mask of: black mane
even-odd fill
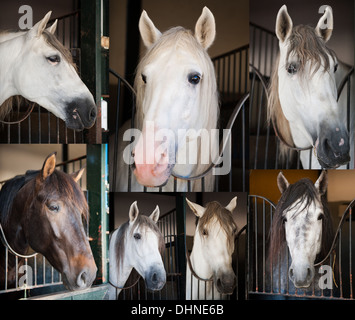
[[[2,187],[0,191],[0,223],[4,225],[6,224],[8,216],[11,211],[12,204],[15,197],[17,193],[23,186],[37,175],[40,171],[29,170],[23,175],[19,175],[7,181]]]

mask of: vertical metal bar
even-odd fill
[[[350,208],[349,211],[349,263],[350,287],[350,299],[353,299],[353,293],[352,268],[352,230],[352,208]]]

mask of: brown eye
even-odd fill
[[[57,213],[60,209],[59,205],[55,204],[48,204],[46,205],[48,209],[54,213]]]

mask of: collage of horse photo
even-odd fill
[[[233,307],[234,301],[287,300],[333,301],[354,300],[352,271],[355,261],[352,210],[355,206],[355,80],[354,76],[355,4],[353,0],[331,0],[327,3],[317,0],[194,0],[118,0],[27,0],[3,0],[0,20],[0,300],[132,300],[118,303],[130,315],[153,315],[157,316],[205,314],[223,314],[223,306]],[[196,300],[209,302],[207,312]]]

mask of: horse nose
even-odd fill
[[[89,121],[91,122],[95,121],[95,120],[97,116],[97,109],[95,105],[94,105],[92,109],[90,110],[89,115]]]
[[[311,284],[314,276],[314,269],[309,266],[307,266],[303,269],[296,271],[292,265],[289,269],[289,277],[294,284],[296,288],[307,287]]]
[[[77,280],[76,282],[78,287],[82,288],[87,286],[88,279],[88,275],[86,271],[87,270],[84,270],[78,275]]]

